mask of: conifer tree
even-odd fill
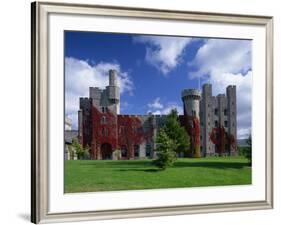
[[[190,146],[190,139],[184,127],[181,126],[178,120],[178,114],[176,109],[173,109],[167,117],[165,123],[164,130],[170,139],[174,142],[175,146],[175,151],[178,153],[182,152],[186,153]]]
[[[154,160],[155,165],[163,170],[165,170],[168,166],[172,166],[174,163],[176,159],[176,154],[175,150],[176,146],[173,140],[169,138],[169,137],[165,131],[164,129],[160,129],[158,133],[156,138],[157,144],[156,150],[157,154],[157,158],[158,159]]]

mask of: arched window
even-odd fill
[[[123,158],[127,157],[128,153],[127,148],[125,145],[122,145],[121,148],[121,157],[125,157]]]

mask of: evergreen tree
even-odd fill
[[[156,166],[164,170],[169,166],[172,166],[174,163],[176,159],[176,155],[175,148],[176,146],[173,140],[171,140],[167,134],[164,129],[160,129],[158,133],[156,138],[157,144],[156,150],[157,154],[157,158],[154,162]]]
[[[188,150],[190,146],[190,139],[184,127],[181,126],[178,120],[178,114],[176,109],[173,109],[167,117],[165,121],[165,123],[164,130],[170,139],[173,140],[174,143],[176,148],[175,149],[176,152],[178,153],[182,152],[186,153]]]

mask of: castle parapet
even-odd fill
[[[200,100],[201,96],[201,92],[197,89],[184,89],[181,94],[183,100],[185,99],[189,99]]]

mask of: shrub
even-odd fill
[[[72,142],[72,147],[76,154],[78,159],[90,159],[89,149],[88,145],[86,148],[82,148],[84,147],[78,142],[77,138],[74,138]]]

